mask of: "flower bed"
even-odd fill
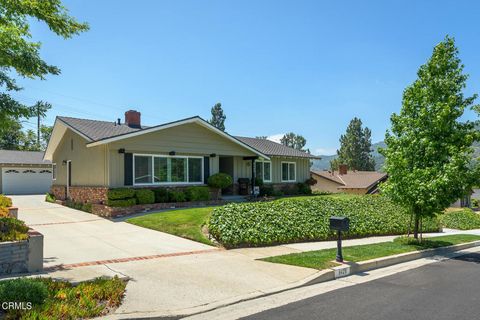
[[[208,224],[209,231],[219,242],[228,247],[269,245],[305,241],[313,241],[333,239],[334,235],[329,229],[329,216],[346,216],[350,218],[350,231],[344,234],[348,238],[379,235],[388,235],[403,234],[408,231],[409,217],[403,209],[382,196],[361,196],[340,198],[327,196],[318,196],[309,198],[296,198],[286,199],[270,202],[243,203],[231,204],[214,209]],[[437,217],[423,220],[423,231],[428,232],[438,231],[440,227]]]

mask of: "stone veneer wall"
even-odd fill
[[[43,270],[43,235],[31,229],[28,231],[29,240],[5,242],[0,242],[0,275],[19,273],[36,272]]]
[[[137,205],[132,206],[128,207],[111,207],[101,204],[93,204],[92,209],[92,213],[104,217],[115,217],[127,215],[135,213],[144,212],[153,210],[170,209],[176,208],[199,207],[217,205],[222,205],[228,203],[228,201],[222,200],[212,200],[208,201],[188,202],[164,203],[160,203]]]
[[[71,186],[70,189],[70,199],[75,202],[86,203],[102,203],[107,200],[107,193],[109,188],[105,187],[100,187],[78,186]],[[66,200],[66,186],[56,185],[51,186],[51,192],[57,200]]]

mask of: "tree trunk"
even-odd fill
[[[417,239],[418,239],[419,227],[419,218],[416,214],[415,216],[414,231],[414,238]]]

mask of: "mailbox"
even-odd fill
[[[331,218],[330,216],[330,228],[331,230],[342,231],[348,231],[349,229],[349,218],[345,217],[332,216]]]

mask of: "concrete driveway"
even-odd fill
[[[44,202],[44,195],[29,195],[27,196],[12,196],[13,204],[19,208],[19,219],[23,220],[28,225],[44,235],[44,267],[48,267],[77,264],[92,265],[96,263],[117,259],[122,259],[126,261],[130,258],[147,259],[152,256],[200,252],[206,250],[216,250],[213,247],[168,234],[143,228],[123,222],[116,222],[91,214],[56,204]]]

